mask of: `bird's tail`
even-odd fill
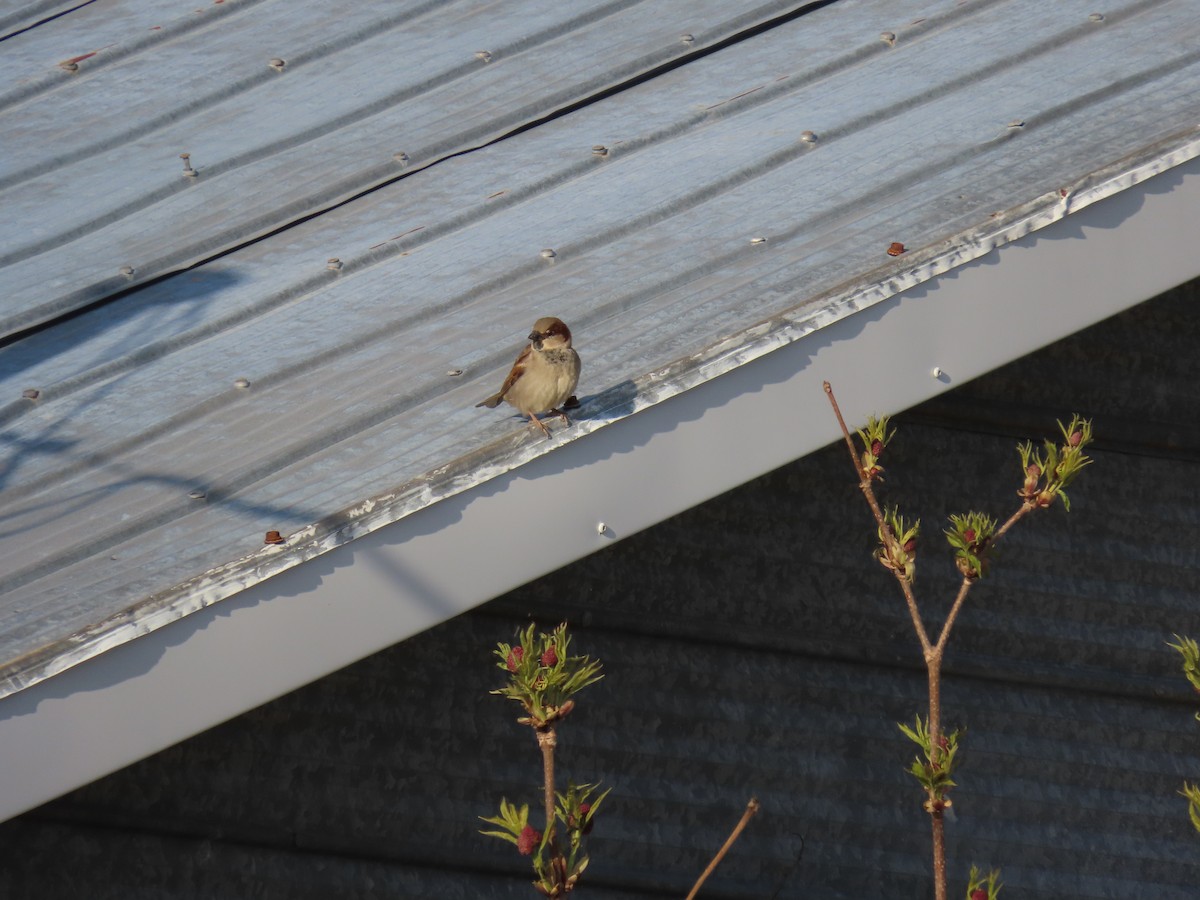
[[[499,405],[503,398],[502,394],[496,394],[476,404],[476,408],[482,407],[493,408]]]

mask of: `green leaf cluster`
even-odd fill
[[[611,790],[611,787],[594,797],[594,793],[599,785],[587,784],[577,785],[568,781],[568,789],[565,793],[557,792],[556,817],[563,825],[569,840],[566,864],[567,872],[577,878],[583,873],[589,862],[588,856],[582,852],[585,837],[591,832],[598,809]]]
[[[529,805],[525,804],[519,807],[502,798],[500,802],[500,815],[493,817],[480,817],[481,821],[498,826],[500,830],[482,830],[480,834],[497,837],[517,846],[522,833],[529,824]],[[541,843],[545,844],[545,836]]]
[[[992,540],[996,527],[996,519],[981,513],[973,511],[963,514],[949,516],[951,527],[945,531],[948,541],[955,552],[957,569],[968,579],[975,580],[983,576],[988,568]]]
[[[999,881],[1000,870],[996,869],[989,871],[985,877],[976,865],[972,864],[970,871],[967,892],[967,900],[975,900],[980,895],[976,892],[984,891],[987,900],[996,900],[1003,885]]]
[[[1182,669],[1186,677],[1196,691],[1200,692],[1200,647],[1194,639],[1174,634],[1177,643],[1172,644],[1169,641],[1167,645],[1179,652],[1183,661]]]
[[[920,520],[910,523],[893,507],[884,511],[884,520],[891,533],[890,539],[882,527],[877,531],[881,546],[876,552],[876,557],[882,565],[895,573],[897,577],[911,584],[915,578],[916,552],[916,545],[920,530]]]
[[[1093,461],[1082,451],[1093,441],[1091,421],[1074,414],[1068,425],[1058,422],[1064,441],[1061,445],[1045,439],[1042,450],[1035,450],[1031,442],[1027,441],[1017,447],[1025,480],[1023,488],[1017,493],[1027,501],[1041,507],[1048,507],[1060,496],[1064,507],[1069,513],[1070,503],[1066,489],[1082,470]]]
[[[899,729],[921,749],[922,753],[914,759],[908,770],[923,786],[929,797],[926,803],[926,811],[933,812],[953,805],[945,794],[956,785],[951,776],[958,765],[959,740],[964,731],[959,729],[949,734],[942,734],[935,748],[927,723],[917,714],[913,728],[898,722]]]
[[[1189,801],[1189,815],[1191,822],[1196,830],[1200,832],[1200,786],[1195,785],[1191,785],[1185,782],[1183,790],[1179,793]]]
[[[889,430],[889,418],[885,416],[878,419],[871,415],[865,428],[856,430],[863,445],[860,461],[863,476],[869,481],[879,476],[884,468],[878,463],[882,453],[895,434],[895,429]]]
[[[508,684],[491,692],[519,703],[528,715],[517,720],[521,723],[542,728],[567,715],[574,706],[573,695],[602,678],[601,663],[586,656],[572,656],[566,622],[547,633],[535,634],[535,626],[531,624],[519,634],[519,641],[515,646],[500,642],[494,652],[499,659],[497,666],[509,674]]]

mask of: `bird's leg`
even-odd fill
[[[536,425],[543,433],[547,439],[551,437],[550,432],[542,421],[533,412],[529,412],[525,414],[528,415],[532,424]]]
[[[550,410],[551,413],[561,418],[568,427],[571,424],[570,419],[564,409],[557,408]]]

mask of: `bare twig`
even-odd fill
[[[756,798],[751,797],[741,818],[723,845],[710,862],[698,879],[687,896],[685,900],[693,900],[706,880],[716,868],[740,835],[750,820],[760,810],[760,805]]]

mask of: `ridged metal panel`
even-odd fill
[[[1,258],[5,299],[0,335],[32,325],[211,255],[514,129],[733,34],[791,6],[780,2],[755,4],[737,12],[715,2],[662,5],[628,0],[578,5],[529,0],[488,5],[438,0],[354,4],[352,8],[261,0],[215,0],[193,9],[175,2],[124,1],[97,5],[10,39],[0,60],[0,124],[8,137],[0,179],[0,200],[6,211]],[[195,177],[183,177],[185,151]],[[690,42],[679,37],[694,22]]]
[[[119,289],[123,262],[141,279],[197,259],[386,180],[389,184],[294,227],[17,340],[0,351],[0,420],[5,428],[0,643],[8,691],[81,659],[114,634],[130,635],[208,604],[316,552],[314,522],[351,536],[485,480],[549,448],[508,417],[471,408],[499,382],[531,321],[545,311],[563,316],[575,329],[585,364],[576,436],[628,415],[1200,154],[1200,23],[1183,0],[1114,4],[1098,21],[1076,7],[1030,0],[918,4],[898,17],[891,2],[841,2],[804,15],[565,116],[473,152],[451,155],[683,53],[682,22],[702,45],[752,22],[693,4],[608,4],[578,12],[558,4],[506,5],[481,18],[468,3],[409,8],[383,23],[362,6],[324,27],[282,14],[297,7],[263,0],[225,8],[160,45],[188,75],[169,95],[219,73],[189,114],[163,118],[146,141],[86,99],[90,84],[131,90],[131,129],[145,123],[169,66],[149,51],[157,37],[129,38],[131,51],[81,60],[78,74],[55,72],[17,88],[11,111],[34,136],[41,116],[81,115],[100,134],[94,153],[67,146],[55,169],[5,191],[6,232],[46,249],[0,271],[17,328]],[[400,35],[431,35],[395,83],[377,69]],[[356,96],[349,114],[331,116],[324,91]],[[259,550],[267,528],[293,535],[284,550]],[[267,32],[287,66],[275,73],[261,56]],[[180,175],[176,151],[188,149],[200,173],[193,183]],[[418,170],[397,180],[396,149]],[[46,41],[69,16],[28,35]],[[910,250],[894,260],[883,252],[895,240]]]

